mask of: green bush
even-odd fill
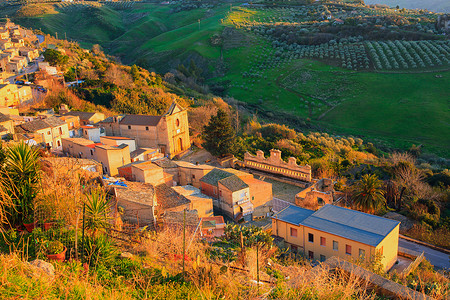
[[[46,246],[47,254],[58,254],[64,251],[64,246],[60,241],[56,240],[54,241],[49,241]]]

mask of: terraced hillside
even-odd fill
[[[124,63],[135,63],[161,73],[165,73],[191,61],[201,68],[213,92],[217,91],[257,107],[270,118],[280,112],[297,117],[339,134],[354,134],[385,141],[396,147],[408,148],[413,144],[423,144],[427,150],[446,156],[450,155],[450,104],[447,99],[450,92],[450,42],[433,24],[438,15],[414,10],[374,9],[356,4],[268,5],[262,3],[253,5],[192,3],[187,1],[169,5],[146,3],[65,3],[41,5],[40,11],[33,7],[34,15],[26,5],[15,13],[11,8],[3,14],[15,15],[14,21],[22,25],[40,29],[44,32],[79,41],[82,46],[88,47],[98,43],[110,54],[120,57]]]

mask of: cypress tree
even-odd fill
[[[235,133],[232,127],[228,116],[223,109],[219,109],[216,115],[211,117],[208,124],[204,126],[204,132],[203,130],[204,140],[203,147],[207,150],[213,155],[218,156],[222,156],[234,153],[235,143]]]

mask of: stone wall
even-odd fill
[[[256,156],[254,156],[247,152],[244,156],[244,161],[245,167],[266,172],[281,175],[286,177],[308,182],[311,182],[312,178],[311,173],[311,168],[309,165],[301,166],[297,165],[296,158],[290,157],[287,162],[283,161],[281,157],[281,151],[273,149],[270,152],[270,157],[266,158],[264,156],[264,152],[260,150],[257,151]]]

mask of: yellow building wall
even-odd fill
[[[377,246],[376,250],[379,251],[383,248],[382,253],[383,257],[381,261],[381,263],[384,267],[385,271],[389,269],[394,265],[398,258],[398,249],[399,229],[399,225],[397,225],[381,243]]]
[[[95,159],[95,149],[80,144],[74,143],[71,139],[63,138],[62,140],[63,152],[64,152],[71,156],[79,158],[91,159]]]
[[[164,173],[162,168],[156,167],[148,169],[140,169],[139,167],[133,166],[131,167],[134,180],[139,182],[150,183],[154,185],[158,185],[164,183]]]
[[[158,127],[159,135],[159,143],[166,145],[166,153],[168,153],[171,158],[176,155],[190,148],[191,144],[190,145],[189,129],[188,118],[186,110],[182,110],[166,116],[162,118]]]
[[[14,122],[11,120],[7,120],[9,121],[1,122],[0,121],[0,125],[6,128],[8,133],[14,134],[15,130],[14,132]]]
[[[375,247],[361,243],[338,236],[314,229],[306,227],[304,228],[305,250],[305,255],[308,257],[309,250],[314,253],[314,260],[320,260],[320,255],[324,255],[326,259],[335,256],[351,261],[355,262],[361,259],[359,253],[360,248],[365,251],[365,262],[371,259],[375,252]],[[346,254],[346,245],[351,245],[351,255]],[[312,233],[314,236],[314,241],[312,244],[308,239],[309,233]],[[320,241],[321,236],[325,238],[326,244],[325,246],[321,246]],[[333,250],[333,241],[338,241],[338,250]]]
[[[200,189],[201,187],[200,179],[212,170],[210,169],[199,169],[191,168],[179,167],[179,174],[178,172],[179,178],[179,184],[183,186],[188,184]]]
[[[98,147],[95,148],[96,160],[102,163],[103,168],[104,172],[111,176],[115,176],[118,175],[118,167],[120,167],[131,162],[128,146],[123,148],[111,149],[106,149]],[[105,167],[107,168],[105,171]]]
[[[145,126],[135,125],[120,125],[120,130],[121,136],[132,138],[136,140],[137,148],[158,148],[158,134],[156,126]],[[128,130],[128,126],[132,127]],[[145,129],[148,127],[148,130]]]
[[[272,219],[272,234],[281,237],[288,243],[295,245],[300,248],[303,249],[303,233],[304,227],[302,226],[296,226],[296,225],[281,221],[277,219]],[[297,237],[291,236],[291,228],[297,229]]]

